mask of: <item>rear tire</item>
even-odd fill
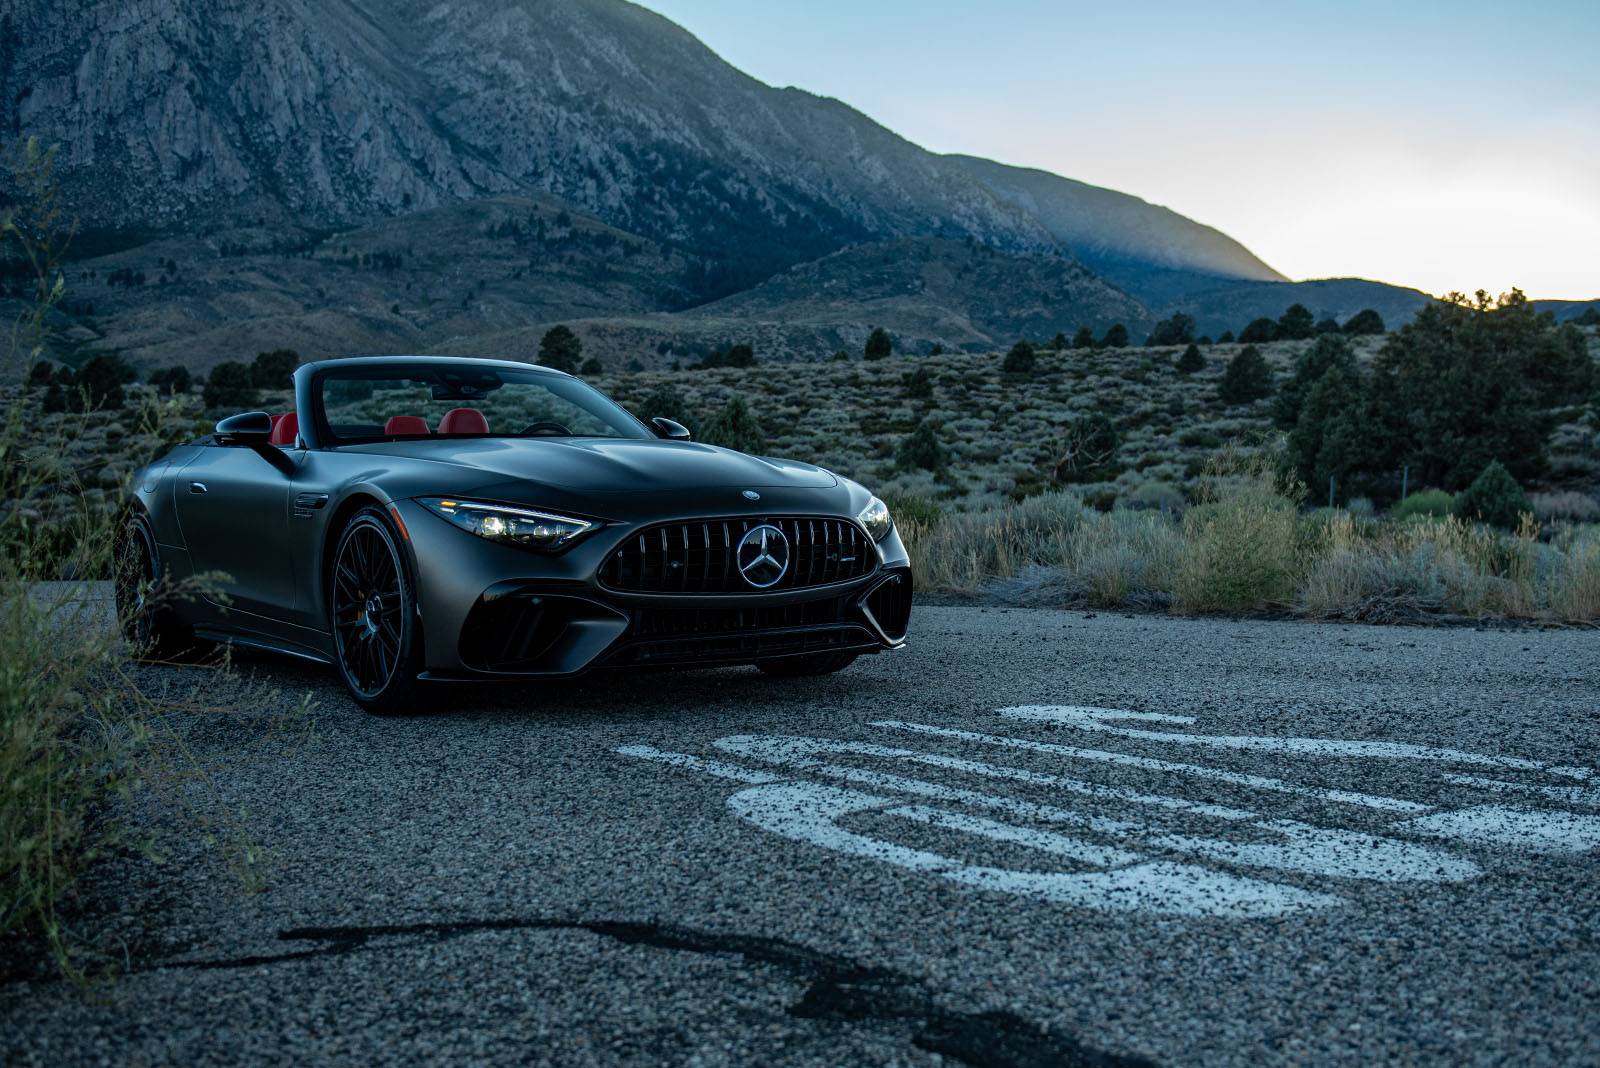
[[[136,658],[154,660],[170,660],[193,650],[195,643],[191,630],[180,621],[172,602],[173,594],[155,535],[147,518],[141,514],[131,514],[119,532],[115,548],[113,592],[119,628]]]
[[[328,600],[338,671],[351,697],[367,711],[383,716],[418,711],[422,684],[418,680],[423,661],[414,577],[389,517],[379,508],[367,507],[354,514],[339,535],[329,579]]]
[[[859,654],[852,652],[827,652],[788,657],[781,659],[757,662],[757,667],[765,673],[777,677],[809,677],[835,673],[848,667],[856,660]]]

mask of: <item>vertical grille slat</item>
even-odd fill
[[[737,571],[736,546],[746,531],[762,523],[776,527],[788,538],[790,554],[787,573],[769,592],[805,589],[862,578],[876,570],[876,558],[866,537],[849,521],[842,518],[794,516],[757,517],[696,520],[658,525],[643,530],[612,552],[597,571],[603,586],[622,591],[674,594],[735,594],[755,592]]]

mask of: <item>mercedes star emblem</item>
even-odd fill
[[[769,588],[781,580],[785,574],[789,565],[790,547],[787,536],[778,528],[769,524],[762,524],[752,528],[744,534],[737,547],[736,561],[739,572],[748,584],[759,589]]]

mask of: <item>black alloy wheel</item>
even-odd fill
[[[137,514],[129,517],[120,529],[114,549],[113,593],[119,627],[135,656],[165,660],[180,653],[193,643],[171,607],[165,600],[171,594],[165,585],[165,574],[159,548],[148,520]]]
[[[359,511],[344,528],[337,546],[331,576],[330,605],[338,664],[342,678],[355,700],[370,711],[386,714],[414,710],[420,658],[413,583],[388,517],[375,507]]]

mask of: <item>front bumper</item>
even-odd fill
[[[738,664],[827,651],[877,652],[904,645],[912,588],[909,560],[896,530],[875,546],[876,566],[861,578],[806,589],[707,595],[623,592],[604,587],[596,577],[610,554],[647,524],[610,526],[558,555],[549,556],[493,543],[460,530],[410,500],[395,504],[405,524],[417,580],[427,675],[437,678],[564,677],[602,666],[661,667]],[[650,525],[700,516],[654,517]]]

